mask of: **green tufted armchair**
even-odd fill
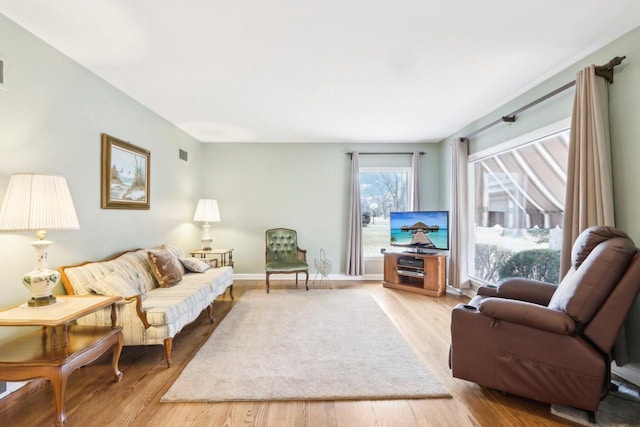
[[[296,273],[296,288],[298,283],[298,273],[306,273],[305,287],[308,292],[308,281],[309,275],[308,271],[309,267],[306,261],[306,250],[300,249],[297,245],[297,231],[283,228],[268,229],[265,234],[266,246],[266,261],[265,265],[266,275],[266,290],[268,294],[270,289],[269,276],[272,274],[277,274]]]

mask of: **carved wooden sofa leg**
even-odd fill
[[[171,366],[171,362],[172,342],[172,338],[166,338],[164,341],[165,354],[167,363],[167,367],[170,368]]]
[[[211,323],[215,323],[214,313],[213,302],[207,306],[207,312],[209,320]]]

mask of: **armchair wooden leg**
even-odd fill
[[[267,273],[266,274],[266,291],[268,294],[270,290],[269,275],[271,274]]]
[[[296,271],[295,275],[296,279],[295,283],[296,287],[297,290],[298,286],[298,274]]]
[[[310,290],[309,289],[308,285],[309,275],[308,271],[305,271],[306,276],[305,283],[306,291]]]

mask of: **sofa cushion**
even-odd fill
[[[134,251],[126,252],[114,260],[108,261],[114,266],[114,270],[119,271],[124,277],[128,277],[133,284],[139,289],[139,293],[144,294],[157,286],[157,283],[148,261],[148,251],[144,249]]]
[[[106,262],[93,262],[78,266],[66,268],[64,271],[68,281],[70,282],[76,295],[90,295],[93,291],[89,285],[94,282],[103,278],[114,271],[113,264]]]
[[[205,262],[200,259],[192,257],[183,257],[178,259],[186,269],[192,272],[202,273],[210,268],[212,266]]]
[[[143,294],[157,286],[155,277],[151,271],[148,260],[148,254],[146,248],[133,251],[128,251],[113,259],[105,261],[84,263],[80,265],[71,267],[64,268],[66,279],[72,286],[75,295],[84,295],[91,294],[93,291],[90,286],[94,282],[100,280],[115,271],[119,272],[126,278],[128,277],[138,290],[138,293]]]
[[[198,285],[204,285],[208,286],[215,297],[224,293],[227,288],[228,287],[233,284],[233,268],[229,266],[224,266],[219,268],[211,268],[202,273],[188,273],[183,276],[183,279],[180,284],[191,285],[191,284]]]
[[[89,284],[89,288],[95,292],[96,294],[110,296],[120,296],[124,298],[130,297],[139,294],[139,290],[125,277],[119,271],[114,271],[101,279]]]
[[[166,248],[162,248],[160,249],[150,249],[148,252],[148,257],[149,265],[160,287],[169,287],[174,285],[182,279],[183,275],[183,267],[175,256]]]
[[[179,283],[174,286],[162,288],[157,288],[148,293],[146,298],[143,302],[143,308],[147,313],[147,318],[150,324],[155,326],[175,323],[179,331],[184,324],[181,319],[185,318],[193,320],[198,317],[199,314],[212,300],[210,288],[206,285]]]
[[[281,272],[288,272],[296,270],[303,270],[308,269],[308,265],[306,262],[299,260],[293,260],[289,261],[277,261],[267,262],[265,266],[266,271],[274,273]]]

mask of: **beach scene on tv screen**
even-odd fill
[[[391,244],[398,246],[405,246],[426,248],[443,249],[448,248],[448,214],[445,210],[440,212],[392,212],[390,220]]]

